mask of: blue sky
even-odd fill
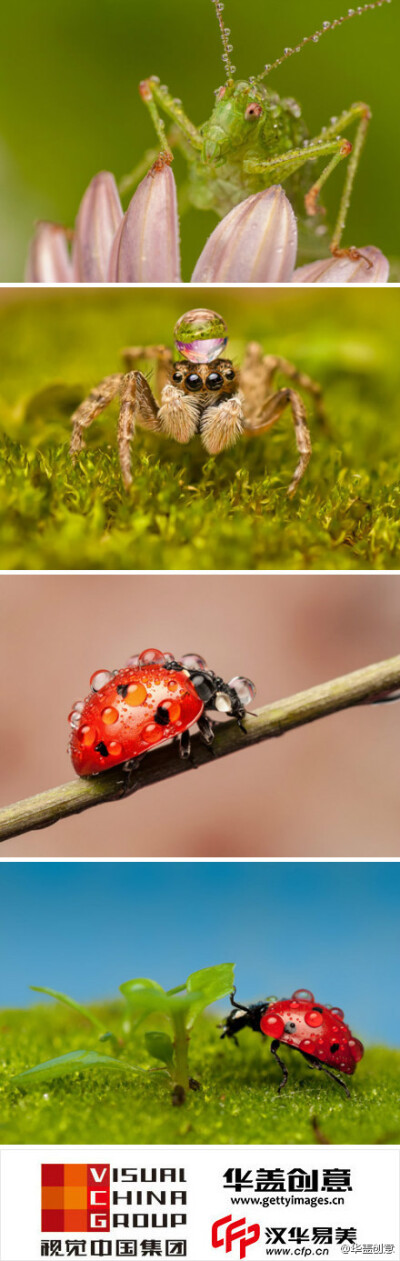
[[[238,996],[244,1002],[272,994],[287,996],[298,988],[311,988],[317,1000],[341,1006],[352,1030],[367,1041],[400,1046],[400,999],[398,973],[400,938],[400,863],[207,863],[122,862],[118,863],[3,863],[0,870],[1,892],[0,953],[1,960],[0,1007],[24,1007],[37,1000],[27,987],[36,983],[65,991],[81,1001],[117,996],[119,983],[139,974],[152,977],[168,988],[182,982],[190,971],[225,960],[235,961]]]

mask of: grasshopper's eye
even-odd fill
[[[223,383],[223,377],[219,372],[215,371],[211,372],[207,378],[206,383],[210,390],[218,390]]]
[[[190,373],[186,378],[186,387],[192,391],[197,391],[202,388],[202,381],[200,377],[197,373]]]
[[[173,374],[172,380],[177,383],[181,382],[183,378],[182,373],[176,370]]]
[[[261,105],[254,102],[248,105],[245,111],[245,120],[251,120],[255,118],[259,118],[263,113],[263,109]]]

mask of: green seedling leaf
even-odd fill
[[[104,1034],[108,1034],[108,1030],[104,1023],[99,1020],[92,1012],[76,1002],[75,1000],[64,994],[45,987],[29,986],[33,991],[45,994],[61,1002],[77,1011],[99,1030]]]
[[[147,1049],[150,1055],[166,1064],[171,1064],[173,1060],[174,1049],[172,1041],[169,1036],[161,1032],[149,1032],[145,1034],[145,1041]]]
[[[12,1078],[12,1084],[24,1087],[34,1085],[42,1081],[66,1076],[75,1072],[88,1070],[100,1067],[115,1070],[131,1072],[146,1072],[147,1070],[117,1060],[107,1055],[100,1055],[96,1052],[85,1050],[77,1050],[40,1064],[17,1075]]]
[[[190,1008],[190,1016],[186,1027],[191,1028],[198,1015],[208,1006],[232,991],[234,984],[234,963],[225,963],[200,970],[190,975],[187,980],[187,991]]]
[[[139,1015],[152,1012],[159,1012],[165,1014],[170,1014],[170,1001],[167,994],[163,988],[155,982],[149,979],[143,978],[135,978],[120,985],[120,990],[126,999],[131,1009],[135,1011]]]

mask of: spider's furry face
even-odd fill
[[[225,401],[238,391],[239,385],[239,375],[230,360],[221,358],[205,364],[193,364],[187,361],[179,361],[172,366],[171,384],[187,396],[191,396],[199,405],[201,412],[211,405],[215,406]]]

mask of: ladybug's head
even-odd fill
[[[182,657],[180,663],[189,676],[197,693],[204,704],[205,709],[215,710],[239,718],[243,717],[245,713],[245,706],[255,697],[255,686],[248,678],[236,676],[227,683],[210,669],[202,657],[194,654],[189,654]]]
[[[270,1003],[277,1001],[274,999],[267,999],[261,1002],[247,1006],[243,1006],[235,1001],[235,988],[230,995],[230,1000],[232,1009],[221,1026],[223,1030],[220,1038],[233,1038],[235,1041],[237,1035],[243,1028],[247,1027],[256,1032],[260,1032],[261,1021],[267,1010]]]

